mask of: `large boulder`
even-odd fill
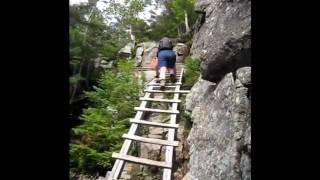
[[[144,50],[143,55],[142,62],[141,66],[144,67],[151,67],[151,61],[153,57],[155,57],[158,50],[158,44],[155,42],[146,42],[142,43],[144,44]]]
[[[203,15],[202,24],[199,28],[198,32],[194,34],[191,50],[192,55],[201,59],[201,66],[203,79],[214,82],[220,81],[228,72],[232,72],[241,67],[250,66],[251,60],[251,1],[247,0],[236,0],[232,1],[218,0],[213,1],[209,0],[197,0],[195,6],[196,11]]]
[[[200,103],[197,111],[193,111],[193,126],[188,138],[190,146],[190,179],[195,180],[205,179],[216,180],[235,179],[233,180],[242,179],[248,180],[251,179],[251,117],[249,93],[250,89],[241,83],[237,76],[235,80],[232,73],[228,73],[218,85],[215,90],[208,92],[208,96]],[[247,74],[251,74],[248,70]]]
[[[191,112],[193,111],[195,107],[199,105],[199,103],[203,102],[204,98],[206,98],[209,92],[212,92],[216,86],[215,87],[215,83],[201,79],[201,76],[198,81],[194,85],[191,89],[191,93],[187,94],[186,99],[186,110]]]
[[[174,46],[173,51],[175,52],[176,56],[176,62],[180,63],[184,61],[182,60],[186,59],[184,58],[189,55],[189,48],[186,44],[180,43],[178,43]]]
[[[128,43],[125,47],[121,48],[118,53],[120,54],[118,55],[122,58],[130,58],[132,54],[132,50],[134,49],[134,44],[132,43]]]

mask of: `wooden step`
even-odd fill
[[[182,102],[180,101],[182,100],[177,99],[179,100],[171,99],[164,99],[150,98],[141,97],[140,100],[143,101],[148,101],[163,102],[178,103]]]
[[[174,76],[176,77],[180,77],[180,73],[178,73]],[[168,74],[165,74],[166,77],[170,77],[170,74],[166,73]]]
[[[179,124],[173,124],[161,123],[153,122],[142,120],[140,120],[130,119],[130,123],[134,123],[146,125],[159,127],[168,128],[179,128]]]
[[[158,83],[160,83],[160,79],[157,79],[155,78],[153,83],[147,86],[156,86],[159,85],[157,86],[161,85]],[[166,81],[165,85],[168,86],[176,86],[176,84],[171,84],[171,79],[167,78],[164,80]],[[177,80],[176,78],[176,82],[179,82],[180,83],[178,78]],[[180,85],[182,84],[177,84]]]
[[[166,76],[165,79],[169,81],[172,79],[168,76]],[[175,77],[174,79],[177,81],[181,80],[180,79],[180,77]],[[156,78],[156,80],[157,80],[157,79]],[[159,80],[160,80],[160,79],[159,78]]]
[[[173,90],[163,90],[165,91],[159,90],[144,90],[144,92],[153,93],[190,93],[190,91],[188,90],[181,90],[177,91]]]
[[[165,87],[173,88],[177,86],[171,85],[166,85]],[[162,87],[160,86],[154,86],[152,87],[158,88]]]
[[[176,74],[177,75],[181,73],[180,71],[177,71]],[[170,73],[166,73],[166,75],[170,75]]]
[[[170,110],[165,110],[157,109],[147,108],[135,107],[134,110],[139,111],[146,111],[151,112],[164,113],[175,114],[179,114],[179,111],[178,110],[174,111]]]
[[[164,75],[168,78],[170,78],[170,75],[168,74]],[[177,75],[174,77],[179,78],[180,78],[180,75]]]
[[[128,155],[116,153],[114,153],[112,154],[112,158],[114,158],[124,160],[126,161],[135,163],[145,165],[160,167],[165,168],[172,168],[172,164],[166,163],[166,162],[150,160],[150,159],[136,157]]]
[[[165,83],[165,85],[182,85],[182,83],[180,82],[176,82],[178,83]],[[155,86],[153,85],[158,86],[161,84],[159,83],[149,83],[146,85],[151,86]]]
[[[172,141],[157,139],[151,138],[147,138],[139,136],[133,135],[123,134],[122,138],[133,140],[142,142],[146,143],[162,145],[171,146],[178,146],[179,142],[177,141]]]

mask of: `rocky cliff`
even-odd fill
[[[193,87],[186,100],[186,109],[191,112],[191,117],[193,124],[191,131],[188,137],[188,142],[190,146],[190,171],[186,179],[199,180],[251,179],[251,81],[251,1],[247,0],[196,0],[196,10],[200,15],[198,26],[194,35],[191,51],[192,56],[199,58],[201,61],[201,76],[198,81]]]

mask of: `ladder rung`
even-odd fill
[[[178,103],[182,102],[180,101],[182,100],[176,99],[178,100],[174,99],[164,99],[150,98],[141,97],[140,100],[143,101],[150,101],[163,102]]]
[[[173,85],[166,85],[168,86],[164,86],[167,87],[177,87]],[[160,86],[152,86],[155,87],[162,87]]]
[[[136,157],[128,155],[116,153],[113,153],[112,156],[114,158],[123,160],[139,164],[154,166],[158,167],[167,168],[172,168],[172,164],[166,163],[166,162],[150,160],[150,159]]]
[[[166,80],[170,80],[170,77],[168,76],[166,76]],[[155,77],[154,79],[156,80],[160,80],[160,79]],[[175,79],[179,79],[181,77],[175,77]]]
[[[178,83],[165,83],[165,85],[182,85],[182,83],[180,82],[176,82]],[[147,85],[149,86],[158,85],[159,87],[160,83],[148,83]]]
[[[169,78],[170,76],[170,74],[165,74],[165,76]],[[174,77],[179,78],[180,78],[180,75],[177,75]]]
[[[151,112],[166,113],[175,114],[179,114],[179,111],[177,110],[174,111],[170,110],[165,110],[157,109],[147,108],[135,107],[134,110],[139,111],[146,111]]]
[[[181,90],[177,91],[173,90],[163,90],[165,91],[159,90],[144,90],[144,92],[155,93],[190,93],[190,91],[188,90]]]
[[[177,71],[176,76],[180,76],[180,73],[182,72],[178,72]],[[170,73],[166,73],[165,75],[170,76]]]
[[[179,142],[177,141],[171,141],[158,139],[152,138],[147,138],[139,136],[133,135],[123,134],[122,138],[133,140],[142,142],[146,143],[162,145],[171,146],[178,146]]]
[[[141,124],[146,125],[161,127],[168,128],[177,128],[180,126],[177,124],[173,124],[161,123],[153,122],[142,120],[140,120],[130,119],[130,122],[133,123]]]

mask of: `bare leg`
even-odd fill
[[[175,68],[167,68],[169,69],[170,79],[171,83],[175,83],[176,81],[176,75]]]
[[[167,69],[166,67],[161,67],[160,70],[160,88],[161,90],[165,90],[165,77]]]
[[[165,79],[165,76],[167,69],[166,67],[161,67],[159,71],[160,71],[160,79]]]
[[[169,74],[175,74],[175,69],[173,68],[168,68]]]

